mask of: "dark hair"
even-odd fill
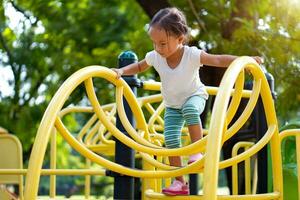
[[[160,28],[164,29],[168,35],[173,35],[178,36],[182,35],[186,36],[188,33],[188,28],[185,15],[178,9],[174,7],[165,8],[158,11],[154,16],[151,21],[149,25],[149,28],[154,26],[158,26]]]

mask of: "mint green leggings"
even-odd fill
[[[181,109],[177,109],[168,107],[166,107],[164,118],[164,130],[165,144],[167,148],[176,148],[181,147],[181,130],[185,121],[187,125],[193,125],[200,124],[201,127],[201,124],[200,115],[203,111],[205,106],[206,100],[202,97],[198,95],[197,95],[190,97],[183,105]]]

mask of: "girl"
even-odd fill
[[[137,63],[131,64],[123,68],[117,69],[113,69],[117,74],[117,79],[124,75],[133,75],[145,71],[152,65],[160,76],[162,86],[161,90],[166,108],[165,112],[164,121],[165,125],[164,130],[165,144],[167,148],[177,148],[181,146],[181,131],[184,121],[186,121],[192,143],[202,138],[203,133],[200,119],[200,115],[204,109],[208,95],[203,84],[199,78],[199,67],[206,65],[220,67],[227,67],[237,57],[230,55],[215,55],[209,54],[195,47],[191,47],[184,45],[188,32],[188,28],[184,14],[176,8],[165,8],[156,13],[149,25],[148,33],[153,43],[154,50],[146,54],[145,58]],[[184,180],[183,175],[175,178],[170,187],[163,189],[163,193],[169,195],[189,195],[189,189],[188,185]],[[181,157],[177,156],[169,156],[170,165],[180,167],[182,164]],[[202,153],[197,154],[191,155],[188,162],[191,163],[202,158]],[[252,57],[259,63],[261,63],[260,57]]]

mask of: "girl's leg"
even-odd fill
[[[169,156],[169,161],[171,166],[175,166],[180,167],[182,166],[182,160],[180,156]],[[185,181],[183,177],[184,176],[179,176],[174,178],[176,178],[176,180],[183,182],[181,183],[185,183]]]
[[[199,140],[203,137],[203,130],[200,122],[199,124],[191,125],[188,126],[189,133],[191,138],[191,142],[193,143]]]
[[[164,119],[164,130],[165,144],[167,148],[179,148],[181,145],[181,131],[183,124],[183,119],[181,111],[178,109],[166,108]],[[179,156],[170,156],[169,159],[170,165],[175,166],[181,167],[182,165],[181,157]],[[184,180],[183,176],[179,176],[181,177],[176,177],[176,179],[182,182],[184,182]]]
[[[188,128],[191,140],[192,143],[197,141],[203,137],[203,131],[200,118],[200,114],[203,112],[205,105],[205,99],[199,96],[191,96],[186,102],[183,106],[182,110],[184,119],[185,119],[188,126]],[[192,156],[193,158],[189,160],[192,162],[203,156],[199,153]]]

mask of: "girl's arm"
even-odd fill
[[[204,65],[220,67],[228,67],[234,59],[235,59],[239,56],[227,55],[216,55],[207,53],[203,51],[202,50],[200,57],[200,62]],[[258,56],[254,56],[253,59],[255,59],[258,64],[264,63],[263,62],[262,58]]]
[[[119,79],[122,75],[133,75],[144,71],[149,68],[149,66],[146,62],[145,59],[142,60],[136,63],[133,63],[121,68],[113,68],[111,69],[117,73],[117,77],[115,78]]]

